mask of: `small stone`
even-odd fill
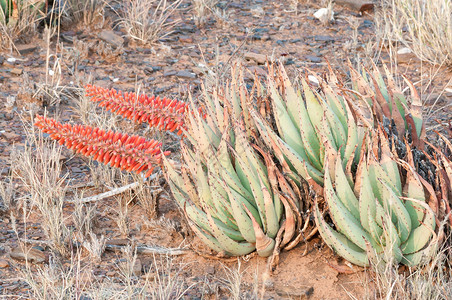
[[[321,21],[323,23],[329,22],[330,21],[334,21],[334,17],[333,16],[334,14],[332,10],[327,8],[321,8],[314,13],[314,17]]]
[[[266,55],[256,53],[252,52],[247,52],[246,54],[245,52],[244,58],[247,60],[252,60],[259,64],[265,64],[267,58]]]
[[[300,288],[292,286],[279,286],[275,287],[275,290],[278,295],[282,297],[287,297],[299,299],[307,299],[312,295],[314,291],[314,287],[308,287]]]
[[[144,68],[144,73],[147,75],[149,75],[157,71],[159,71],[163,68],[159,66],[151,66],[149,67]]]
[[[16,58],[12,57],[11,57],[7,59],[7,62],[14,64],[16,62]]]
[[[22,137],[22,136],[13,132],[3,132],[2,134],[1,132],[1,137],[7,140],[8,141],[13,142],[17,142],[21,141]]]
[[[336,41],[335,40],[335,38],[331,36],[317,35],[315,36],[314,37],[315,41],[330,42]]]
[[[306,55],[305,58],[306,59],[310,61],[315,63],[319,63],[321,62],[321,58],[313,55]]]
[[[82,170],[78,167],[74,167],[76,166],[72,167],[71,166],[71,171],[75,173],[82,173]]]
[[[5,259],[0,259],[0,268],[6,268],[10,266],[9,261]]]
[[[398,63],[409,63],[416,59],[416,57],[415,55],[409,48],[405,47],[400,49],[397,52],[397,59]]]
[[[35,246],[31,248],[44,252],[42,251],[46,250],[41,246],[37,245],[39,246]],[[34,240],[38,240],[41,238],[39,237],[33,237]],[[38,228],[37,226],[34,228]]]
[[[103,30],[105,31],[100,32],[98,36],[99,38],[105,42],[110,44],[115,47],[119,47],[123,45],[124,44],[124,40],[121,36],[117,35],[114,31],[108,30]]]
[[[284,65],[291,65],[295,64],[295,60],[294,62],[293,58],[289,58],[284,61]]]
[[[188,33],[193,33],[197,30],[195,30],[195,26],[190,25],[186,24],[181,26],[180,25],[179,30],[181,31],[190,32]]]
[[[184,78],[188,78],[192,79],[196,78],[196,74],[185,70],[181,70],[183,71],[178,71],[176,75],[178,77]]]
[[[165,70],[163,74],[164,78],[165,77],[173,76],[177,74],[177,71],[173,70]]]
[[[406,47],[399,49],[397,52],[398,55],[409,54],[412,52],[410,48]]]
[[[16,50],[22,55],[24,55],[32,52],[36,50],[37,49],[37,45],[33,44],[23,44],[19,45],[16,45]]]
[[[261,40],[262,39],[261,35],[257,34],[254,34],[251,36],[251,40]]]
[[[45,261],[46,259],[45,253],[36,249],[31,248],[29,249],[22,249],[22,247],[17,247],[14,249],[9,253],[10,257],[16,260],[23,261],[27,260],[32,263],[41,263]]]
[[[179,37],[179,41],[183,43],[193,43],[193,39],[189,36],[183,35]]]
[[[14,68],[9,72],[11,73],[18,76],[22,74],[23,73],[23,69],[15,68]]]

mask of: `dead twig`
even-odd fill
[[[150,246],[142,245],[136,247],[136,253],[139,254],[148,255],[152,255],[157,254],[162,255],[177,256],[186,254],[192,251],[190,249],[176,248],[166,248],[158,246]],[[126,251],[126,250],[128,246],[126,245],[114,245],[106,243],[106,250],[113,251],[118,251],[122,252]]]
[[[134,182],[127,185],[96,195],[77,200],[78,199],[73,199],[67,200],[67,202],[72,203],[78,202],[85,203],[97,201],[122,193],[128,190],[133,189],[139,186],[141,182]],[[147,180],[152,180],[156,178],[157,177],[157,173],[153,173]]]

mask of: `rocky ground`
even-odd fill
[[[24,149],[26,142],[25,129],[30,127],[30,114],[47,111],[65,121],[82,122],[73,114],[79,100],[80,87],[89,82],[104,87],[133,91],[138,88],[146,93],[186,100],[189,92],[197,97],[201,82],[213,85],[227,75],[227,66],[233,62],[241,62],[251,72],[247,75],[251,78],[253,73],[265,74],[267,60],[281,60],[292,75],[307,68],[319,74],[327,70],[327,61],[336,69],[345,73],[347,59],[354,64],[360,59],[379,57],[381,62],[389,64],[394,61],[382,46],[375,36],[374,16],[372,12],[363,14],[336,4],[334,21],[326,24],[312,16],[321,7],[311,3],[300,3],[296,11],[282,2],[261,0],[247,1],[220,2],[218,6],[223,15],[209,17],[203,26],[196,26],[190,1],[183,2],[173,19],[181,19],[174,32],[155,44],[142,45],[127,37],[125,29],[114,20],[115,3],[106,11],[113,16],[111,21],[87,26],[65,26],[47,42],[44,34],[35,37],[25,44],[16,44],[19,53],[0,52],[0,166],[2,181],[11,172],[10,153]],[[227,298],[231,295],[227,284],[222,280],[228,272],[228,268],[237,269],[237,260],[217,259],[200,255],[196,252],[211,254],[189,230],[182,214],[172,202],[170,196],[163,193],[157,217],[147,215],[140,205],[133,203],[128,208],[128,231],[125,235],[116,224],[118,200],[113,197],[94,203],[97,212],[95,233],[106,237],[109,247],[99,262],[94,262],[86,255],[82,257],[79,272],[86,286],[91,284],[121,286],[123,278],[120,267],[126,254],[114,250],[116,245],[126,245],[132,240],[138,244],[189,249],[184,255],[172,256],[171,274],[179,273],[185,287],[190,287],[185,298]],[[342,263],[317,237],[287,253],[282,252],[280,263],[274,275],[265,287],[264,299],[290,298],[343,299],[351,295],[360,300],[369,290],[366,272],[340,274],[342,269],[334,266]],[[17,221],[7,214],[0,215],[0,298],[15,299],[30,297],[30,284],[24,279],[25,265],[19,239],[31,240],[31,274],[38,276],[37,270],[52,263],[52,254],[46,244],[39,213],[31,213],[24,218],[19,207],[14,209]],[[398,71],[417,84],[422,93],[429,129],[436,128],[435,118],[445,122],[450,121],[452,94],[451,72],[445,68],[423,64],[412,53],[397,55]],[[88,186],[92,181],[90,167],[85,160],[63,149],[63,172],[67,173],[69,185]],[[252,295],[255,278],[261,283],[266,260],[252,256],[240,260],[245,294]],[[140,280],[146,280],[146,271],[155,266],[154,259],[167,264],[161,257],[140,253],[133,274]],[[170,135],[160,137],[168,148],[174,147],[176,138]],[[100,193],[101,189],[89,188],[85,196]],[[68,202],[63,208],[69,215],[75,208]],[[61,266],[67,270],[72,261],[62,259]],[[22,195],[20,182],[16,182],[17,198]]]

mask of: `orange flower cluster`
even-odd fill
[[[91,101],[99,103],[99,106],[103,107],[112,112],[138,123],[147,122],[151,127],[155,127],[160,130],[177,131],[178,136],[183,133],[184,124],[186,112],[189,110],[189,105],[185,102],[152,96],[150,97],[144,94],[138,95],[135,93],[124,92],[113,89],[107,89],[91,85],[86,85],[86,96],[91,97]]]
[[[107,131],[89,126],[79,125],[62,124],[53,119],[37,115],[35,125],[45,133],[49,134],[51,138],[70,149],[103,163],[118,168],[122,170],[133,171],[137,173],[146,172],[145,177],[149,177],[155,166],[161,163],[162,155],[168,155],[169,151],[162,153],[161,148],[161,143],[155,140],[147,140],[141,136],[124,134],[112,131]]]

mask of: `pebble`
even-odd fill
[[[23,73],[23,69],[15,68],[14,68],[9,72],[15,75],[19,75],[18,76],[22,74]]]
[[[121,36],[117,35],[114,31],[110,30],[104,30],[98,34],[98,37],[105,42],[110,44],[115,47],[119,47],[123,45],[124,44],[124,40]]]
[[[34,51],[38,48],[38,46],[34,44],[20,44],[15,46],[16,50],[22,55],[28,54]]]
[[[144,68],[144,73],[147,75],[151,75],[149,74],[153,73],[157,71],[159,71],[163,68],[159,66],[151,66],[149,67]]]
[[[16,247],[9,253],[10,257],[16,260],[23,261],[27,260],[32,263],[40,263],[45,262],[46,258],[45,254],[41,251],[36,249],[31,248],[31,249],[24,249],[26,253],[25,254],[21,247]]]
[[[184,35],[180,36],[179,37],[179,41],[183,43],[193,43],[193,39],[191,37]]]
[[[397,51],[397,59],[398,63],[409,63],[414,60],[416,59],[416,57],[409,48],[402,48]]]
[[[308,299],[314,292],[314,287],[306,287],[298,288],[291,286],[275,286],[275,291],[279,296],[283,297],[287,297],[301,299]]]
[[[315,37],[314,35],[314,40],[317,41],[327,42],[331,42],[335,41],[335,38],[331,36],[321,35],[316,35]]]
[[[173,76],[177,74],[177,71],[173,70],[166,70],[165,72],[164,70],[163,76],[166,77]]]
[[[180,71],[178,71],[175,75],[178,77],[184,78],[188,78],[192,79],[196,78],[196,74],[195,73],[184,70]]]
[[[266,55],[262,54],[260,54],[252,52],[248,52],[244,54],[244,58],[247,60],[252,60],[258,63],[259,64],[265,64],[267,58]]]
[[[324,22],[334,21],[334,16],[333,18],[334,12],[331,11],[331,13],[330,13],[330,9],[326,8],[321,8],[314,13],[314,17],[321,21],[321,22],[326,23]]]
[[[71,171],[75,173],[82,173],[82,171],[79,167],[73,166],[75,167],[71,167]]]
[[[11,142],[18,142],[22,140],[22,136],[18,134],[11,132],[2,132],[0,136],[5,139]]]
[[[321,58],[317,56],[311,55],[305,55],[305,59],[315,63],[319,63],[321,62]]]
[[[15,63],[16,62],[16,58],[12,57],[11,57],[7,59],[7,62],[11,63]]]
[[[9,261],[5,259],[0,259],[0,268],[6,268],[10,266]]]
[[[398,55],[409,54],[412,52],[410,48],[405,47],[400,49],[397,52]]]

